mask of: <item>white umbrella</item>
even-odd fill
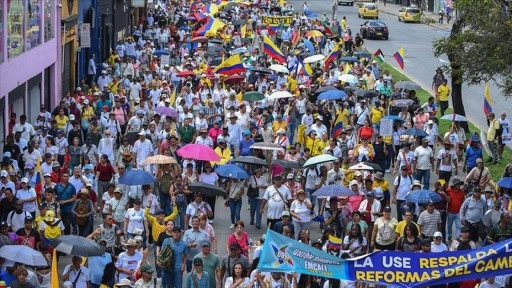
[[[277,99],[288,98],[293,97],[293,96],[290,92],[286,91],[279,91],[272,93],[268,98],[268,99],[273,100]]]
[[[361,163],[358,164],[350,167],[347,169],[354,170],[374,170],[373,168],[365,164]]]
[[[177,164],[177,162],[175,158],[170,156],[160,155],[154,155],[156,156],[151,156],[147,158],[142,162],[145,164]]]
[[[357,77],[351,74],[343,74],[338,77],[339,82],[340,81],[346,83],[353,84],[357,84],[359,80],[358,79]]]
[[[316,55],[310,56],[304,59],[303,62],[304,63],[312,63],[324,60],[326,57],[324,55],[318,54]]]
[[[289,70],[284,66],[279,64],[274,64],[269,67],[269,69],[270,69],[279,73],[282,73],[289,74]]]
[[[303,167],[305,167],[313,165],[317,165],[323,163],[330,162],[338,160],[338,158],[328,154],[323,154],[325,155],[320,155],[310,158],[304,163]]]
[[[457,114],[453,113],[455,114],[447,114],[441,117],[441,119],[454,121],[461,122],[467,122],[467,118],[464,116]]]
[[[278,144],[273,143],[259,142],[254,144],[249,148],[253,149],[268,150],[275,151],[284,150],[282,146]]]
[[[4,245],[0,250],[0,255],[4,258],[11,261],[24,264],[30,266],[48,266],[48,262],[41,252],[37,251],[30,247],[23,245]]]

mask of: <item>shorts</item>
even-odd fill
[[[375,249],[381,250],[394,251],[395,249],[395,242],[392,243],[387,245],[382,245],[377,242],[375,242]]]

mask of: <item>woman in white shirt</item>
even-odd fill
[[[297,232],[300,231],[309,229],[310,223],[310,214],[312,207],[310,200],[306,198],[305,191],[301,189],[297,191],[297,199],[292,202],[290,209],[290,213],[292,217],[292,221],[294,225],[294,231],[296,231],[296,238],[297,239],[301,236]]]
[[[247,274],[247,270],[245,269],[241,263],[238,263],[233,266],[232,272],[230,274],[234,276],[230,277],[227,277],[225,281],[224,288],[247,288],[251,284],[250,279],[246,274]]]
[[[348,254],[350,258],[351,258],[366,254],[368,245],[367,240],[363,235],[361,230],[361,226],[358,224],[354,224],[351,228],[350,234],[344,238],[343,243],[343,250],[348,250]]]
[[[140,208],[142,207],[142,203],[141,199],[134,199],[134,207],[127,210],[125,214],[124,232],[127,239],[133,239],[136,235],[135,231],[137,230],[146,231],[141,236],[145,236],[144,243],[149,234],[148,224],[144,215],[144,210]]]

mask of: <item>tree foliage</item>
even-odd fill
[[[452,76],[453,84],[460,84],[464,82],[470,85],[479,84],[486,81],[495,80],[500,88],[503,95],[512,97],[512,19],[510,12],[506,12],[501,0],[457,0],[455,6],[457,13],[450,36],[434,41],[434,54],[438,57],[446,53],[450,61],[450,65],[444,67]]]

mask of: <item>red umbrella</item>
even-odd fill
[[[194,72],[190,71],[183,71],[178,73],[177,72],[177,77],[187,78],[188,77],[194,77],[197,75]]]
[[[207,37],[203,36],[197,36],[199,37],[195,37],[190,40],[190,43],[202,42],[206,42],[208,39]]]
[[[223,81],[227,84],[232,84],[239,83],[245,80],[245,77],[241,75],[231,75],[225,80]]]

